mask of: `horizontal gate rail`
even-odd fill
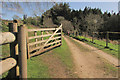
[[[0,75],[1,75],[15,66],[16,66],[17,63],[15,59],[13,58],[8,58],[6,59],[1,61],[0,64],[1,69],[0,70]]]
[[[38,49],[42,48],[42,46],[37,46],[39,47],[31,48],[30,48],[29,52],[31,52]]]
[[[43,41],[32,42],[34,43],[29,43],[29,46],[33,46],[33,45],[42,43],[48,41],[46,40],[41,40]]]
[[[46,34],[48,35],[43,35],[30,37],[28,38],[29,40],[32,39],[38,38],[51,36],[53,34]]]
[[[42,28],[40,29],[28,29],[28,32],[37,31],[45,31],[56,30],[58,28]]]
[[[60,43],[58,44],[57,44],[53,46],[47,48],[36,52],[35,53],[30,55],[30,57],[37,55],[38,55],[43,52],[44,52],[53,48],[61,45],[61,43]]]
[[[14,34],[10,32],[2,32],[4,33],[0,33],[1,37],[0,35],[0,45],[6,44],[14,42],[16,38]]]
[[[34,36],[28,38],[29,40],[37,38],[46,37],[53,35],[51,34],[46,34],[46,35]],[[62,33],[56,33],[56,35],[60,35]]]
[[[35,42],[29,43],[29,46],[33,46],[33,45],[42,43],[48,41],[48,39],[44,40]],[[59,37],[52,38],[49,40],[53,40],[61,38],[61,36]]]
[[[56,37],[49,39],[52,40],[53,40],[61,38],[61,36],[57,37]]]

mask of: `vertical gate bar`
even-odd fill
[[[43,31],[41,31],[41,35],[43,35]],[[41,40],[43,40],[43,37],[41,37]],[[42,43],[41,44],[42,46]]]
[[[62,26],[61,28],[61,46],[62,44]]]
[[[43,35],[43,31],[41,31],[41,35]],[[43,40],[43,37],[41,37],[41,40]]]
[[[34,31],[34,36],[37,36],[37,31]],[[37,42],[37,38],[35,38],[35,42]],[[37,47],[37,44],[35,44],[35,47]]]

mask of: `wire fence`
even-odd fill
[[[74,38],[78,38],[78,36],[81,36],[79,38],[82,38],[80,39],[88,41],[94,44],[97,44],[97,41],[95,40],[99,40],[104,43],[105,48],[109,48],[109,44],[112,43],[110,44],[120,45],[120,32],[110,32],[106,31],[108,32],[95,32],[87,33],[89,32],[84,32],[77,34],[79,33],[74,33],[68,34],[74,36]]]

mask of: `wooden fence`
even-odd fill
[[[115,34],[120,34],[120,32],[112,32],[106,31],[108,32],[93,32],[92,35],[92,41],[94,44],[94,40],[95,34],[105,34],[106,36],[106,48],[110,47],[108,46],[109,40],[109,34],[112,34],[110,33]]]
[[[17,78],[19,75],[19,78],[27,78],[27,63],[26,44],[25,46],[26,40],[26,30],[24,28],[26,27],[22,25],[20,27],[19,25],[19,30],[17,24],[17,20],[14,20],[13,23],[9,23],[9,32],[2,32],[0,36],[0,37],[1,38],[0,45],[10,44],[10,58],[6,58],[6,59],[1,61],[0,64],[1,68],[0,75],[1,75],[5,72],[9,70],[9,74],[8,72],[9,78]]]
[[[1,75],[5,72],[9,70],[10,78],[14,78],[18,77],[22,79],[27,79],[27,55],[29,59],[31,57],[37,55],[43,52],[58,46],[62,45],[62,24],[57,28],[48,28],[32,29],[26,29],[28,28],[24,25],[22,25],[18,27],[17,25],[17,21],[15,20],[14,19],[13,23],[9,23],[9,32],[5,32],[1,33],[0,37],[1,37],[0,45],[10,44],[10,58],[8,58],[4,60],[1,61],[0,64],[1,67],[0,74]],[[33,33],[33,35],[32,36],[28,34],[30,34]]]

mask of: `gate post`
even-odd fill
[[[27,60],[26,47],[26,41],[27,43],[26,39],[27,35],[26,37],[26,31],[27,29],[25,25],[21,25],[18,29],[19,30],[18,33],[18,37],[19,51],[19,59],[20,73],[20,78],[24,79],[22,78],[27,79]]]
[[[10,56],[14,58],[15,60],[16,58],[17,64],[18,66],[18,43],[16,38],[16,41],[12,43],[10,43]],[[13,23],[9,23],[9,32],[14,32],[16,35],[18,31],[17,23],[17,20],[14,20]],[[15,77],[19,76],[19,68],[20,67],[16,66],[10,70],[10,74],[9,72],[11,78],[17,78]],[[16,36],[17,38],[17,35]]]

